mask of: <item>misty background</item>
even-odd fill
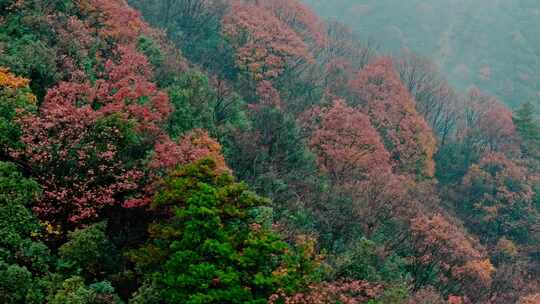
[[[513,108],[526,101],[537,104],[540,96],[540,38],[537,31],[540,26],[540,1],[535,0],[357,0],[303,0],[324,17],[342,22],[351,27],[361,38],[373,41],[381,52],[396,54],[404,50],[408,50],[427,57],[436,63],[452,85],[461,90],[474,86],[498,97]]]

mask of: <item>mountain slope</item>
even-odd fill
[[[513,107],[525,101],[536,101],[540,94],[540,77],[536,74],[540,67],[540,38],[535,31],[540,25],[540,3],[536,1],[489,1],[485,0],[469,1],[460,0],[438,1],[415,0],[409,1],[377,0],[338,0],[334,1],[304,0],[327,18],[335,18],[345,23],[364,37],[371,37],[379,43],[384,51],[397,52],[403,48],[428,56],[438,64],[448,77],[451,83],[461,89],[476,86],[497,96]]]

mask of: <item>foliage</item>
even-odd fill
[[[150,241],[143,247],[131,252],[130,258],[149,274],[159,287],[161,297],[168,302],[199,303],[217,303],[221,302],[238,303],[265,303],[268,296],[280,288],[285,288],[289,293],[304,285],[304,276],[313,270],[312,262],[306,258],[297,259],[287,245],[273,232],[255,222],[250,221],[249,210],[267,204],[265,200],[247,191],[245,184],[236,183],[229,174],[218,174],[215,161],[207,159],[184,167],[174,172],[166,181],[164,187],[156,196],[153,203],[153,208],[167,208],[173,213],[169,221],[157,222],[150,226]]]
[[[45,295],[45,289],[41,281],[42,277],[46,275],[51,266],[52,259],[48,248],[43,243],[32,240],[36,235],[40,234],[41,228],[38,222],[32,214],[29,208],[33,200],[37,198],[40,192],[39,185],[34,181],[23,177],[14,164],[10,163],[0,162],[0,274],[2,278],[0,282],[0,300],[4,303],[41,303]]]
[[[358,103],[369,116],[373,125],[379,132],[387,149],[396,163],[397,172],[416,175],[420,177],[430,177],[434,176],[435,164],[432,157],[436,151],[436,142],[430,129],[423,117],[419,115],[415,108],[415,104],[410,94],[401,82],[390,58],[381,58],[365,67],[351,83],[351,88],[357,95]]]
[[[0,303],[247,303],[504,304],[536,301],[540,283],[538,268],[540,204],[538,126],[532,105],[526,104],[514,114],[499,100],[474,88],[464,95],[450,85],[434,63],[407,50],[390,58],[379,53],[375,43],[336,21],[323,22],[309,7],[297,0],[129,0],[94,0],[0,1]],[[369,4],[356,4],[354,13],[366,22],[377,13]],[[500,72],[493,65],[477,68],[484,82]],[[393,3],[394,8],[429,10],[429,4]],[[450,33],[438,40],[444,44],[452,38]],[[331,5],[338,7],[349,0],[335,0]],[[444,18],[431,10],[427,17]]]
[[[30,81],[26,78],[18,77],[10,73],[8,69],[0,68],[0,145],[1,153],[5,158],[8,154],[10,149],[19,148],[21,143],[19,139],[22,132],[20,125],[16,121],[17,114],[21,112],[30,112],[35,111],[36,103],[36,99],[29,89],[28,85]]]
[[[114,246],[108,239],[105,233],[106,225],[105,221],[82,229],[77,229],[69,233],[67,242],[60,246],[59,251],[59,264],[69,272],[85,277],[92,278],[100,277],[103,273],[112,273],[118,266],[118,254],[117,250]]]
[[[461,212],[466,212],[468,216],[464,216],[473,231],[477,232],[487,242],[493,244],[499,241],[500,237],[506,237],[511,240],[524,244],[531,242],[535,242],[536,238],[534,231],[538,224],[538,218],[537,211],[532,204],[534,180],[526,168],[515,161],[510,160],[502,154],[491,153],[484,156],[478,165],[473,165],[463,180],[462,192],[465,198],[458,207]]]

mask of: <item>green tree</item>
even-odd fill
[[[0,162],[0,302],[9,304],[14,303],[41,303],[44,297],[43,278],[48,275],[51,262],[50,250],[43,244],[33,240],[40,233],[40,226],[28,207],[39,194],[40,190],[38,184],[34,181],[23,177],[17,170],[16,166],[10,163]]]
[[[116,268],[119,256],[117,250],[113,244],[109,241],[105,232],[106,228],[106,222],[101,222],[82,229],[77,229],[69,234],[69,240],[59,248],[60,267],[69,272],[89,278],[94,278],[99,277],[105,273],[109,273]]]
[[[534,108],[533,104],[529,102],[525,102],[514,114],[513,120],[516,127],[517,131],[520,136],[522,140],[521,148],[523,153],[527,156],[536,158],[540,157],[540,126],[534,117]]]
[[[59,284],[58,289],[51,293],[48,299],[48,303],[53,304],[119,304],[123,303],[115,293],[114,289],[109,282],[105,281],[100,282],[89,285],[89,286],[85,284],[84,279],[78,276],[74,276],[63,281]]]
[[[154,197],[153,209],[172,210],[173,216],[167,220],[155,222],[149,229],[150,239],[146,245],[129,253],[130,259],[134,261],[142,272],[147,273],[160,290],[160,297],[168,303],[266,303],[268,297],[279,289],[291,292],[303,286],[306,282],[308,273],[312,273],[317,265],[310,257],[313,253],[313,246],[301,246],[297,248],[291,248],[274,232],[255,220],[253,211],[267,204],[268,201],[247,190],[246,184],[235,182],[232,176],[226,173],[220,175],[215,169],[216,165],[213,160],[207,159],[181,168],[164,181],[164,188]]]

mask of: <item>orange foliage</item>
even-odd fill
[[[30,82],[28,79],[21,77],[16,76],[9,72],[9,69],[1,67],[0,68],[0,87],[6,87],[10,89],[18,89],[23,88],[28,86]]]
[[[518,303],[519,304],[540,304],[540,293],[535,293],[537,294],[532,294],[521,298]]]

